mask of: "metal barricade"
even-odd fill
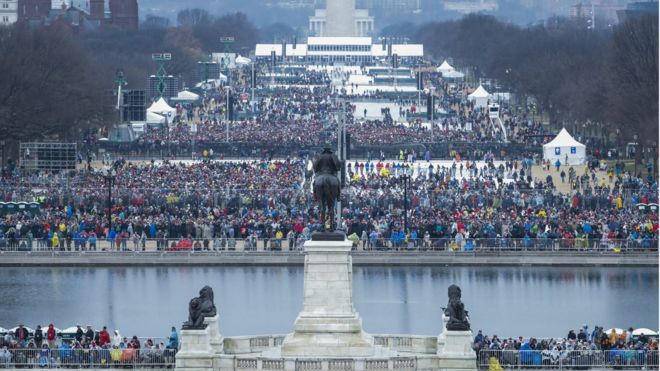
[[[521,369],[562,369],[581,370],[604,369],[632,369],[647,370],[658,369],[659,363],[659,352],[655,350],[622,349],[602,350],[559,350],[555,349],[541,350],[495,350],[483,349],[477,352],[477,367],[482,370]]]
[[[72,348],[50,349],[46,348],[38,349],[30,349],[24,348],[0,350],[0,367],[9,368],[174,368],[176,349],[139,349],[127,348],[121,349],[116,347],[91,349],[87,348]]]

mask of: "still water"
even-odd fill
[[[463,289],[463,300],[470,314],[473,329],[482,329],[488,334],[503,336],[565,336],[569,329],[576,329],[583,324],[625,328],[631,326],[658,329],[658,270],[653,268],[449,267],[354,267],[354,302],[362,317],[365,330],[372,333],[394,333],[438,335],[441,324],[441,308],[447,304],[447,287],[454,282]],[[107,325],[110,330],[119,329],[123,336],[165,337],[171,325],[179,326],[187,317],[188,302],[204,284],[212,285],[220,316],[220,330],[225,335],[282,334],[289,332],[302,304],[303,267],[146,267],[137,268],[0,268],[0,327],[11,328],[22,322],[30,327],[51,322],[61,329],[77,324],[98,326]]]

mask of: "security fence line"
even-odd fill
[[[9,368],[100,368],[114,367],[121,368],[174,367],[176,350],[172,349],[140,349],[126,348],[122,349],[114,347],[109,349],[101,348],[95,349],[71,348],[47,349],[49,348],[35,349],[24,348],[0,350],[0,367]]]
[[[658,369],[659,363],[659,352],[655,350],[639,350],[618,349],[614,350],[520,350],[482,350],[478,352],[477,365],[479,369],[493,371],[512,368],[523,369],[565,369],[583,370],[608,368],[619,369]]]
[[[447,237],[443,238],[405,237],[400,233],[389,238],[363,239],[359,236],[347,236],[353,242],[354,248],[361,251],[441,251],[466,252],[553,252],[632,253],[658,252],[658,240],[648,239],[592,239],[580,237],[555,239],[545,238],[465,238]],[[23,239],[17,240],[10,238],[0,239],[0,251],[48,252],[67,251],[81,252],[114,251],[132,252],[151,251],[171,252],[184,251],[301,251],[306,240],[300,236],[289,238],[285,235],[281,238],[261,238],[250,236],[243,238],[210,237],[190,238],[152,238],[142,239],[135,235],[131,237],[118,237],[111,240],[96,237],[47,239],[43,238]]]

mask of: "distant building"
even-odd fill
[[[64,20],[77,31],[88,31],[111,25],[123,29],[133,30],[138,28],[138,7],[137,0],[18,0],[18,20],[33,25],[50,24],[57,20]],[[4,1],[16,1],[14,0],[0,0],[0,4]]]
[[[357,0],[357,7],[364,9],[377,10],[401,11],[406,12],[413,12],[417,11],[421,9],[421,0]]]
[[[273,54],[277,62],[300,63],[328,63],[332,62],[368,64],[388,60],[390,56],[396,54],[399,58],[401,65],[415,65],[423,56],[423,44],[394,44],[390,46],[383,44],[373,44],[371,37],[309,37],[306,44],[300,42],[296,45],[290,44],[257,44],[255,52],[256,59],[263,62],[272,63]]]
[[[315,4],[315,0],[266,0],[264,5],[271,7],[287,8],[291,9],[295,9],[314,8]]]
[[[18,21],[42,20],[48,16],[51,8],[51,0],[18,0]]]
[[[0,25],[7,25],[15,23],[18,19],[18,0],[0,0]]]
[[[643,15],[654,15],[658,16],[659,8],[659,4],[657,0],[653,1],[644,1],[629,3],[626,9],[618,10],[617,12],[617,16],[620,22],[622,22],[628,19],[635,18],[639,17]]]
[[[446,0],[443,5],[445,11],[450,11],[457,12],[463,14],[475,13],[480,12],[490,12],[498,10],[498,0]]]
[[[138,7],[137,0],[109,0],[110,22],[113,25],[122,29],[135,30],[138,28]]]
[[[321,37],[361,37],[371,35],[374,31],[374,17],[370,16],[367,9],[356,9],[355,4],[355,0],[333,0],[326,2],[326,9],[317,9],[314,15],[309,17],[309,29],[310,35]]]

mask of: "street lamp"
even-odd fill
[[[109,237],[112,226],[112,221],[111,217],[112,213],[111,208],[112,210],[112,201],[111,197],[112,193],[112,186],[115,181],[116,177],[116,171],[113,166],[105,170],[105,174],[103,176],[108,185],[108,197],[107,201],[108,205],[108,234],[105,238]]]
[[[0,145],[2,148],[2,156],[0,162],[0,172],[3,168],[4,170],[5,152],[5,146],[6,142],[3,138],[1,141],[0,139]]]
[[[636,134],[635,133],[633,137],[634,139],[634,146],[635,150],[634,163],[634,175],[636,178],[637,174],[637,163],[639,159],[640,146],[639,145],[637,141],[638,139],[638,135]]]
[[[404,175],[401,175],[400,178],[403,182],[404,190],[404,233],[408,234],[408,220],[407,216],[408,212],[408,185],[411,178],[410,174],[408,174],[405,169],[404,171]]]
[[[231,87],[228,84],[226,87],[225,85],[226,93],[226,121],[227,119],[226,128],[226,142],[229,143],[229,133],[230,113],[229,114],[230,106],[229,108],[230,101],[230,97],[229,99]]]

